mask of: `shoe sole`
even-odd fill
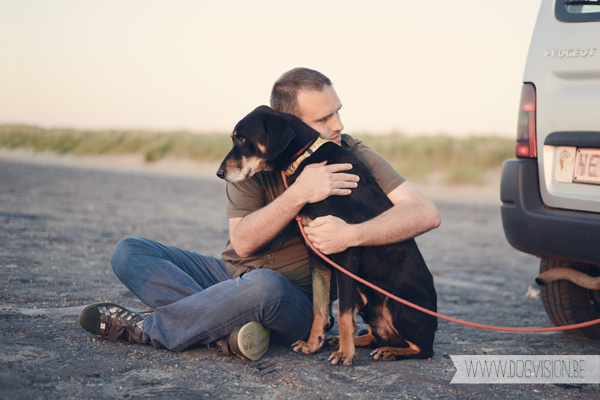
[[[270,338],[270,330],[266,329],[259,322],[250,322],[240,327],[237,332],[233,331],[232,336],[236,338],[233,351],[236,354],[251,361],[256,361],[262,357],[267,352]]]

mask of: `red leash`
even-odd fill
[[[335,268],[359,282],[405,305],[423,312],[432,316],[460,324],[477,328],[497,331],[514,332],[546,332],[570,330],[582,328],[594,325],[600,323],[600,319],[598,319],[582,323],[557,327],[541,328],[517,328],[493,326],[466,321],[443,315],[427,309],[396,296],[348,271],[334,262],[324,255],[311,243],[306,234],[300,218],[298,215],[296,219],[303,237],[308,245],[317,255]],[[285,186],[287,190],[288,184],[285,174],[282,170],[282,175]]]

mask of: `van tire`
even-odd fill
[[[561,326],[581,323],[600,318],[600,291],[594,291],[583,288],[565,280],[559,280],[540,287],[540,294],[547,314],[552,322],[557,326]],[[600,276],[600,267],[596,265],[564,261],[554,258],[542,257],[540,264],[540,273],[556,268],[562,268],[569,267],[586,273],[592,276]],[[600,323],[589,327],[566,331],[571,334],[595,340],[600,340]]]

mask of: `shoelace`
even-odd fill
[[[120,342],[123,341],[129,343],[141,343],[141,335],[142,331],[140,325],[143,321],[142,317],[137,313],[115,307],[104,307],[99,310],[100,314],[100,327],[102,336],[109,340]],[[136,335],[136,325],[139,329],[139,335]]]

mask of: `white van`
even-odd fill
[[[542,0],[541,6],[531,42],[524,75],[517,132],[516,159],[506,161],[503,166],[501,185],[502,218],[505,234],[510,244],[520,250],[541,257],[539,282],[545,309],[555,325],[566,325],[600,319],[600,1]],[[600,339],[600,324],[569,332],[594,339]]]

